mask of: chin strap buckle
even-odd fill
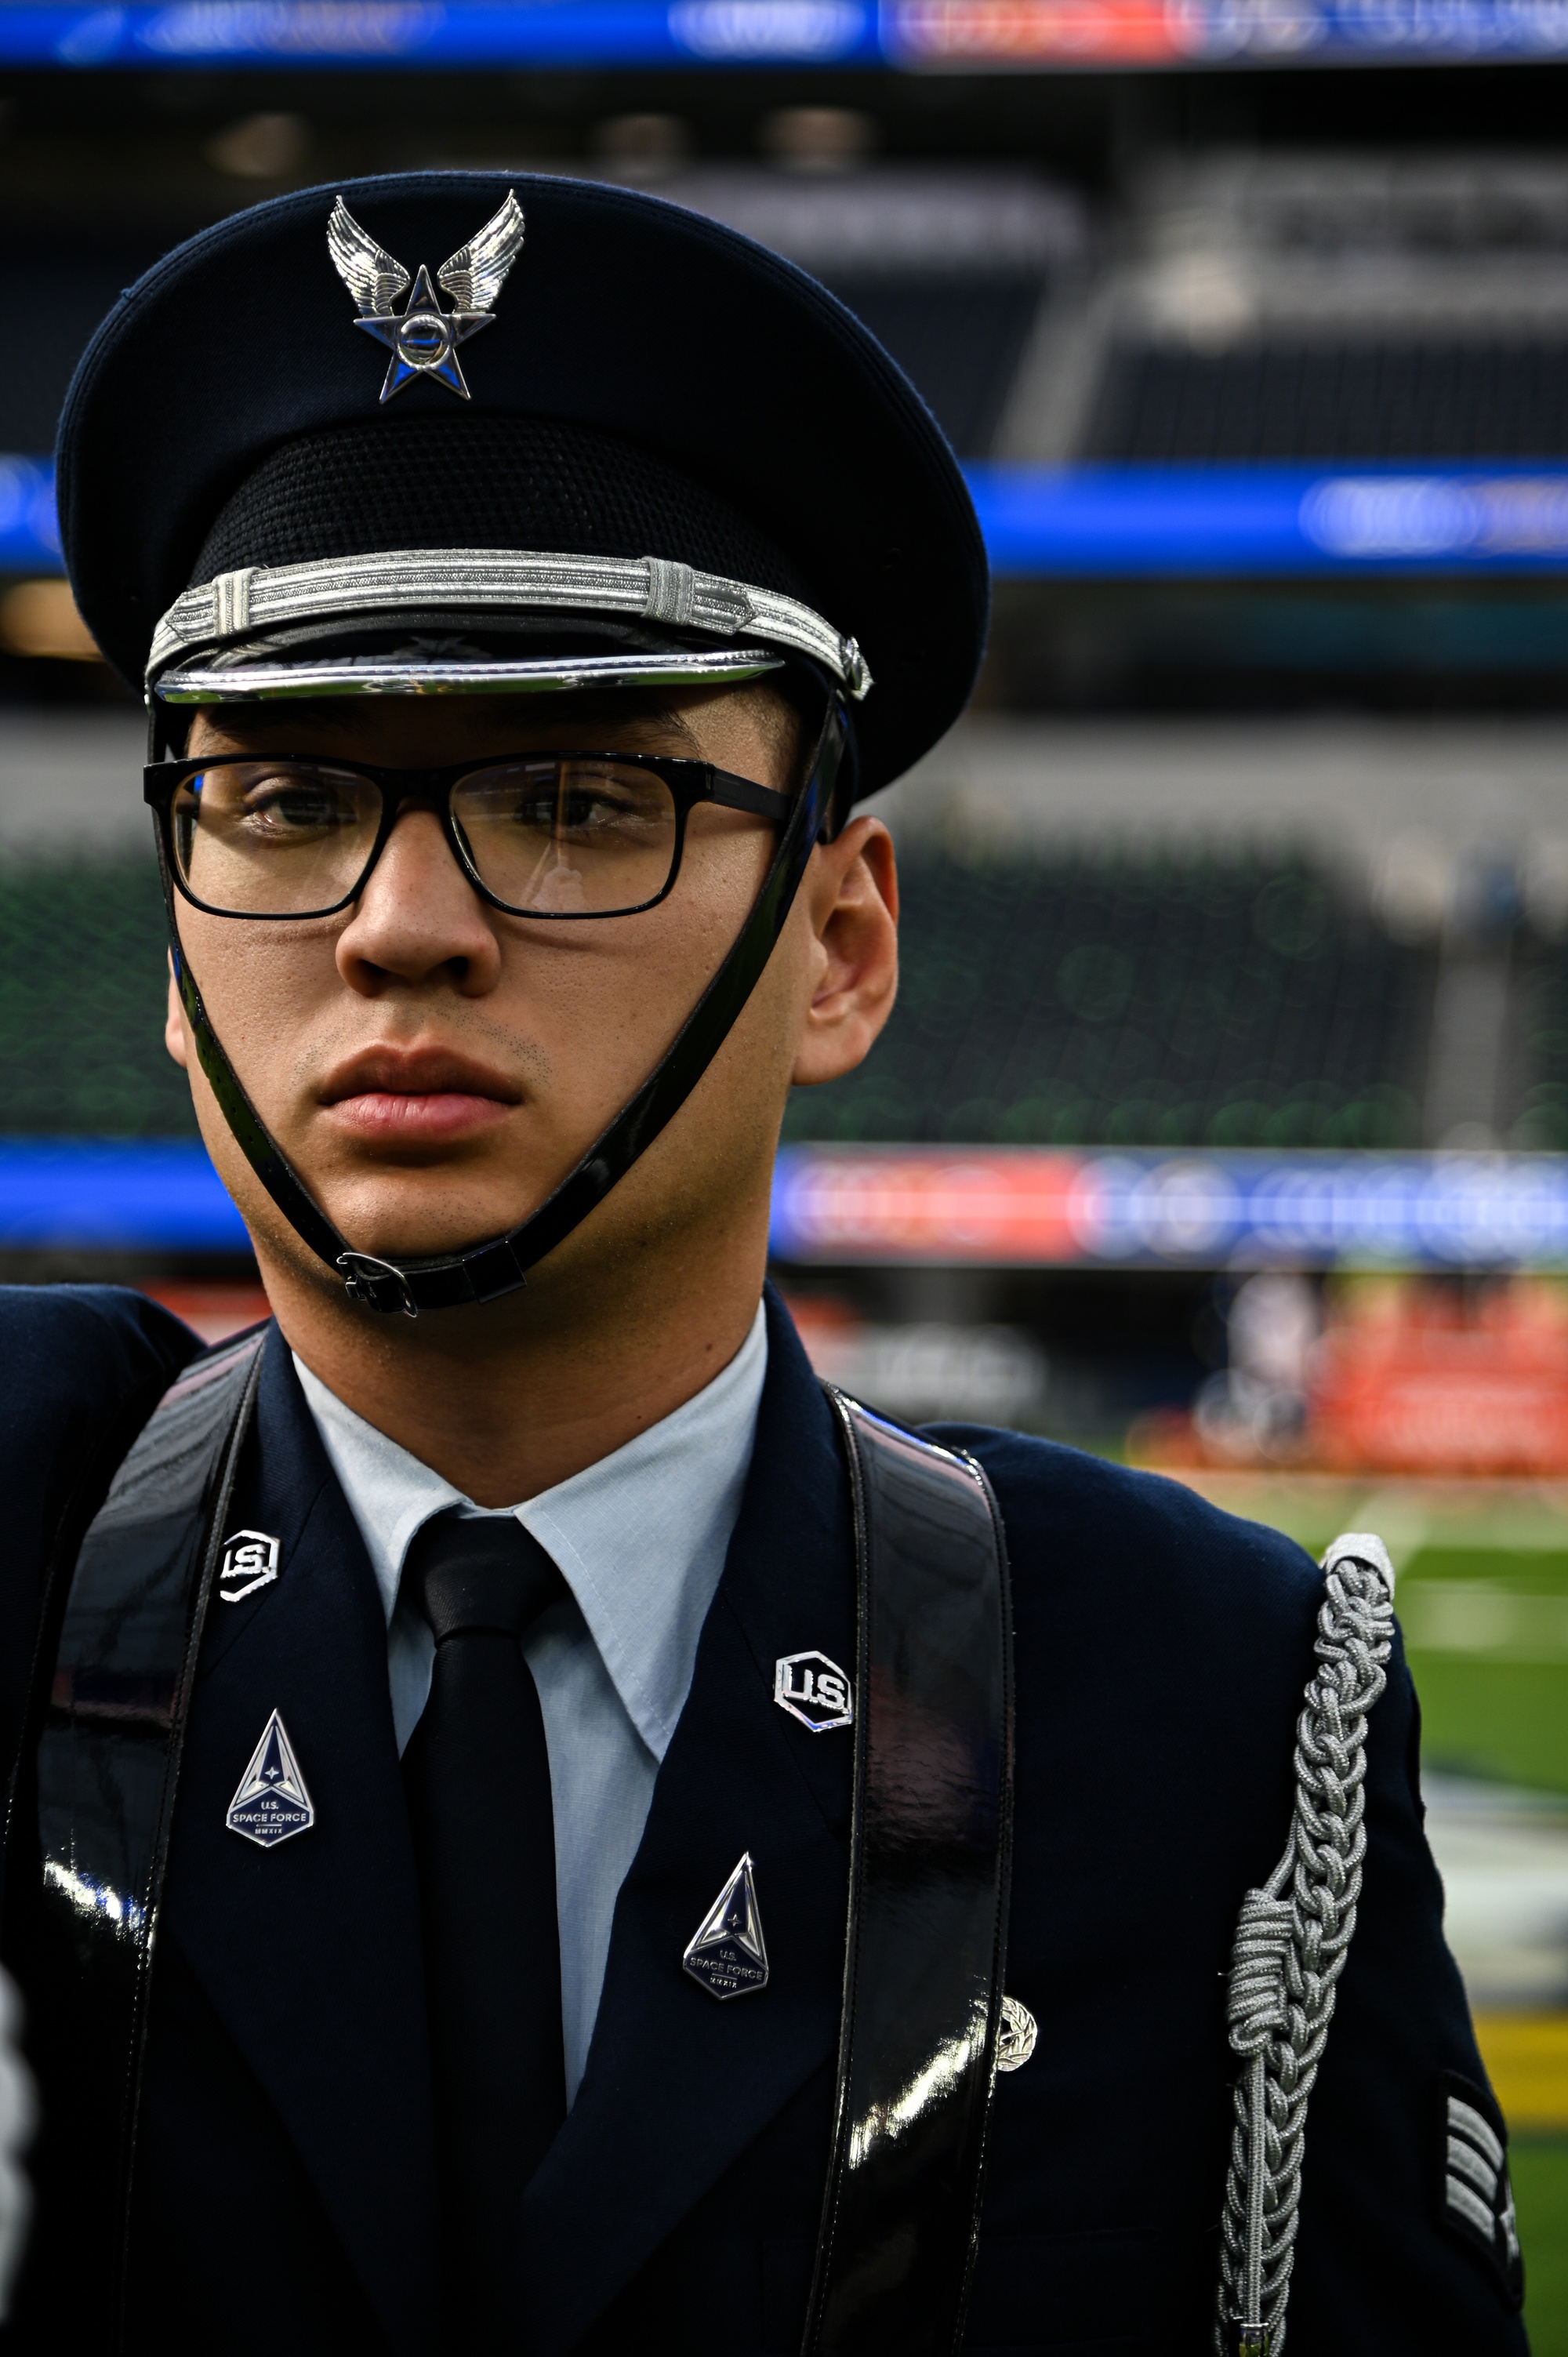
[[[347,1250],[338,1257],[337,1265],[343,1277],[349,1300],[385,1315],[400,1313],[415,1319],[419,1313],[403,1272],[394,1265],[371,1255]]]

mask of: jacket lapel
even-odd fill
[[[532,2347],[546,2357],[569,2349],[701,2197],[836,2049],[843,1956],[853,1744],[846,1731],[814,1736],[772,1702],[775,1660],[814,1646],[853,1669],[854,1633],[854,1562],[847,1485],[828,1409],[785,1313],[769,1298],[769,1363],[750,1474],[723,1578],[702,1635],[692,1690],[658,1779],[645,1835],[617,1905],[605,1986],[585,2074],[571,2115],[526,2195],[522,2293]],[[721,2004],[682,1971],[682,1951],[745,1852],[752,1856],[770,1975],[767,1987]]]
[[[256,1422],[233,1519],[280,1539],[280,1577],[233,1606],[213,1597],[192,1707],[171,1852],[165,1921],[284,2122],[397,2351],[428,2350],[435,2320],[435,2177],[415,1879],[390,1709],[384,1615],[362,1544],[311,1420],[286,1348],[274,1327],[267,1338]],[[228,1830],[227,1810],[274,1709],[279,1712],[317,1814],[313,1826],[268,1849]]]

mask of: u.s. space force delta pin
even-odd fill
[[[724,2000],[765,1987],[768,1978],[768,1964],[757,1897],[753,1864],[749,1852],[744,1855],[682,1953],[683,1970],[715,1997]]]
[[[314,1825],[316,1813],[279,1713],[274,1708],[226,1814],[228,1828],[267,1849]]]

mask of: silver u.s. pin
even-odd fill
[[[280,1544],[276,1536],[246,1528],[232,1533],[223,1543],[217,1579],[218,1595],[222,1602],[233,1605],[278,1578]]]
[[[775,1663],[774,1701],[814,1734],[848,1727],[853,1723],[853,1691],[849,1676],[822,1652],[814,1649],[779,1658]]]
[[[274,1708],[226,1814],[228,1828],[267,1849],[314,1825],[316,1812],[279,1714]]]
[[[765,1987],[769,1971],[757,1897],[752,1857],[745,1853],[682,1953],[684,1971],[720,2001]]]

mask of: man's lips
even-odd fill
[[[318,1090],[318,1099],[337,1125],[383,1141],[434,1142],[472,1133],[500,1121],[523,1094],[516,1083],[479,1062],[448,1051],[432,1049],[401,1050],[382,1048],[363,1051],[335,1070]]]

